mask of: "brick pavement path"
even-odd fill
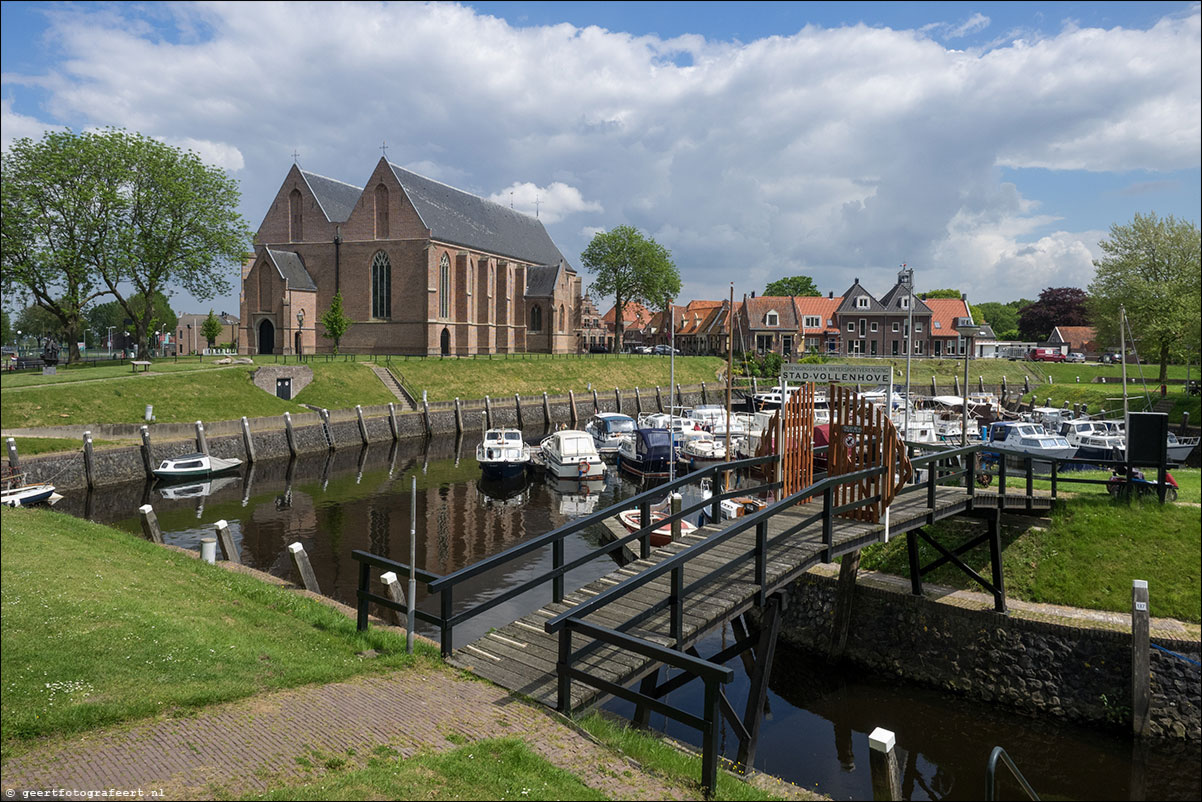
[[[163,789],[166,799],[193,799],[253,793],[280,782],[305,782],[318,773],[304,770],[298,759],[320,764],[320,755],[345,758],[352,749],[355,757],[347,762],[365,761],[373,749],[383,744],[406,756],[422,751],[454,749],[457,742],[497,737],[520,737],[538,754],[610,797],[621,799],[681,799],[686,792],[640,770],[637,766],[596,743],[549,712],[515,699],[502,689],[432,666],[362,677],[338,683],[277,692],[207,708],[189,717],[155,719],[98,730],[47,744],[6,761],[2,781],[5,791],[36,788],[99,789]]]

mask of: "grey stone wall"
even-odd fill
[[[969,610],[904,593],[860,585],[856,588],[846,657],[854,662],[912,680],[1024,711],[1086,722],[1102,722],[1129,728],[1131,712],[1131,633],[1076,627],[1011,617],[985,610]],[[1192,664],[1152,648],[1152,701],[1150,729],[1152,736],[1202,741],[1202,676],[1197,665],[1202,646],[1199,642],[1154,639],[1155,644],[1188,657]],[[806,574],[791,587],[791,600],[781,632],[788,642],[822,653],[829,652],[835,600],[836,578]]]
[[[313,373],[310,367],[303,365],[286,366],[282,365],[270,365],[257,368],[252,375],[252,382],[259,388],[274,396],[276,392],[276,380],[282,378],[291,378],[291,392],[293,398],[313,381]]]

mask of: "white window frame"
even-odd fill
[[[922,332],[922,324],[919,320],[914,323],[914,331],[917,333]]]
[[[878,333],[878,322],[874,321],[870,323],[870,333]]]
[[[777,312],[773,310],[768,312],[765,317],[765,324],[770,327],[775,327],[779,325],[779,316]]]
[[[805,316],[803,319],[803,324],[806,329],[816,329],[821,327],[821,320],[820,316]]]
[[[847,327],[847,331],[850,333],[855,333],[856,329],[856,325],[854,320],[848,322]]]
[[[909,303],[909,297],[905,296],[900,299],[900,305],[902,309],[909,309],[910,304]]]
[[[861,296],[856,299],[856,309],[865,309],[870,308],[870,302],[868,296]]]
[[[896,333],[900,332],[900,323],[896,321],[892,323],[892,333]]]

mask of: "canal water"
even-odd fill
[[[106,487],[99,493],[68,493],[56,508],[140,534],[139,505],[153,504],[167,543],[196,549],[218,520],[226,519],[246,565],[297,581],[287,546],[298,541],[305,546],[323,594],[354,606],[359,564],[350,555],[357,548],[407,563],[411,514],[411,489],[416,479],[417,566],[443,576],[643,489],[611,470],[603,482],[553,484],[540,479],[503,484],[483,483],[474,455],[477,438],[408,441],[258,463],[239,474],[194,484],[158,487],[139,482]],[[972,799],[984,797],[986,760],[993,746],[1002,745],[1045,799],[1197,799],[1202,797],[1202,775],[1198,748],[1139,750],[1121,734],[1022,716],[868,672],[828,665],[822,658],[782,645],[778,648],[755,767],[837,799],[871,798],[867,736],[877,726],[895,731],[906,799]],[[549,547],[475,579],[457,591],[456,610],[491,598],[550,569]],[[458,646],[547,603],[550,590],[544,585],[456,628]],[[565,584],[571,590],[613,570],[613,562],[595,561],[570,573]],[[669,696],[671,704],[700,712],[702,688],[696,681]],[[681,741],[699,744],[698,732],[653,715],[652,726]],[[744,709],[749,678],[735,659],[736,678],[726,689],[736,710]],[[599,545],[597,533],[584,532],[568,539],[565,551],[568,560]],[[712,634],[697,647],[703,655],[716,652],[733,637],[729,630]],[[738,747],[736,736],[722,729],[724,754],[734,760]],[[633,711],[629,704],[615,699],[605,709],[628,718]],[[419,588],[418,607],[436,614],[438,599],[425,597]],[[1007,782],[1002,771],[1002,798],[1019,798],[1016,784]],[[436,640],[437,630],[418,629]]]

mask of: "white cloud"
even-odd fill
[[[13,111],[11,98],[0,100],[0,147],[7,149],[13,141],[20,138],[39,139],[47,132],[53,130],[63,130],[65,126],[48,124],[29,116]]]
[[[903,260],[950,287],[964,282],[974,298],[1033,295],[1049,281],[1081,281],[1097,232],[1048,232],[1058,215],[999,179],[999,166],[1100,171],[1165,171],[1197,167],[1202,146],[1199,64],[1202,60],[1198,12],[1164,19],[1148,30],[1065,28],[1054,36],[1000,42],[976,52],[948,49],[922,32],[867,27],[815,28],[743,44],[685,36],[669,40],[569,25],[517,28],[463,6],[446,4],[212,4],[156,6],[154,20],[142,18],[143,6],[67,7],[54,15],[53,43],[63,57],[46,75],[21,77],[47,94],[42,117],[76,127],[116,125],[174,142],[189,142],[210,160],[239,170],[246,216],[257,222],[299,149],[305,168],[357,184],[366,179],[387,140],[389,160],[445,182],[533,212],[536,196],[542,221],[573,264],[594,231],[628,222],[652,234],[671,250],[683,273],[685,296],[704,297],[733,278],[749,291],[787,272],[809,272],[822,288],[842,292],[856,275],[886,283]],[[4,135],[44,125],[4,104]],[[947,38],[981,31],[990,21],[980,14],[941,30]]]
[[[190,137],[177,138],[165,137],[159,137],[163,142],[174,147],[195,152],[200,159],[209,164],[231,172],[241,171],[245,163],[241,151],[233,144],[201,140]]]

